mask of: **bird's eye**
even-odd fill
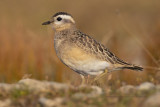
[[[58,16],[57,21],[61,21],[62,19],[63,18],[59,17]]]

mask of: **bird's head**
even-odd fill
[[[48,24],[52,25],[53,29],[56,31],[60,31],[66,29],[68,29],[75,26],[75,22],[72,16],[69,14],[65,12],[59,12],[55,14],[54,14],[49,21],[47,21],[41,24],[44,25],[50,25]]]

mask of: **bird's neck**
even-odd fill
[[[55,26],[54,30],[56,31],[54,32],[62,32],[67,30],[74,29],[76,28],[75,24],[66,24],[59,26]]]
[[[66,29],[59,31],[55,31],[54,39],[66,39],[72,36],[74,36],[74,32],[76,29],[77,28],[73,29],[74,28],[70,29]]]
[[[74,36],[74,29],[66,29],[59,31],[55,31],[54,38],[54,46],[56,50],[57,54],[59,52],[62,47],[63,49],[63,47],[67,42],[65,41],[70,41],[68,40]]]

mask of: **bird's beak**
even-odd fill
[[[42,23],[42,25],[48,25],[53,22],[49,21],[45,21],[47,22]]]

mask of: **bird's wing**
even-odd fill
[[[77,33],[74,35],[76,35],[73,39],[72,37],[72,42],[76,42],[76,44],[80,47],[82,47],[85,51],[93,54],[102,60],[104,60],[112,64],[117,64],[122,65],[126,66],[124,65],[132,65],[120,59],[111,52],[110,53],[109,49],[105,48],[106,47],[95,40],[91,37],[79,31],[74,32]]]

